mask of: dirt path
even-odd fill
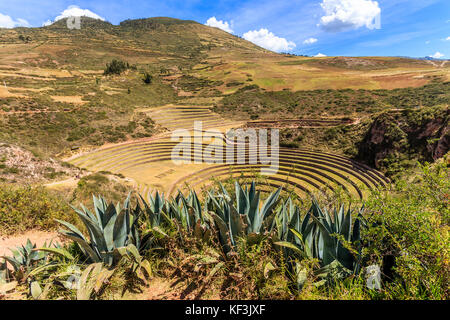
[[[62,240],[57,232],[49,232],[45,231],[31,230],[19,235],[15,235],[10,237],[0,236],[0,256],[7,255],[11,255],[9,248],[14,248],[18,246],[26,244],[26,243],[29,238],[32,243],[36,243],[38,247],[42,246],[46,241],[48,245],[51,240],[55,241],[62,242]]]
[[[78,182],[80,179],[72,177],[71,178],[59,181],[52,182],[44,185],[45,186],[49,188],[61,188],[72,187],[76,187]]]
[[[140,300],[201,300],[205,299],[212,300],[220,300],[220,296],[219,291],[215,290],[205,295],[205,291],[199,292],[199,288],[193,288],[185,281],[176,278],[165,278],[155,277],[149,280],[148,287],[144,287],[142,293],[137,294],[130,297],[126,297],[127,299]]]
[[[178,289],[174,288],[169,280],[160,278],[154,278],[149,281],[149,287],[144,289],[142,293],[135,297],[138,300],[180,300],[180,294]]]

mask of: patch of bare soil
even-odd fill
[[[80,169],[69,166],[65,166],[60,162],[51,158],[45,160],[43,159],[39,159],[30,152],[18,146],[0,143],[0,177],[2,180],[28,183],[47,182],[58,180],[62,180],[62,178],[82,176],[83,172]]]
[[[10,92],[7,87],[0,83],[0,98],[17,97],[24,97],[26,96],[15,94]]]
[[[207,296],[202,289],[200,293],[198,288],[194,286],[195,281],[189,285],[181,279],[176,278],[170,279],[156,277],[149,280],[149,287],[143,288],[143,292],[133,298],[137,300],[202,300],[200,299],[216,300],[220,299],[219,293],[213,293],[212,295],[209,291]]]
[[[398,88],[413,87],[420,87],[430,82],[425,78],[420,78],[411,74],[399,74],[401,75],[379,76],[374,76],[373,79],[377,81],[382,89],[387,89],[389,90]]]
[[[35,242],[38,248],[41,247],[45,244],[49,245],[50,241],[62,243],[64,241],[57,232],[51,232],[35,230],[31,230],[26,232],[22,234],[9,237],[2,237],[0,234],[0,256],[9,256],[13,253],[8,249],[12,249],[22,245],[25,245],[28,239],[34,244]]]
[[[67,103],[78,104],[84,104],[88,102],[82,100],[82,96],[51,96],[52,99],[57,102]]]
[[[161,278],[154,278],[149,281],[149,287],[145,288],[143,292],[136,298],[140,300],[181,300],[180,295],[180,289],[174,288],[169,280]]]

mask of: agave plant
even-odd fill
[[[236,206],[233,202],[230,196],[221,184],[222,193],[218,195],[209,192],[209,210],[219,232],[219,239],[226,254],[233,249],[236,245],[237,238],[246,236],[251,239],[257,239],[265,230],[269,229],[272,224],[271,219],[273,216],[274,209],[278,202],[281,188],[269,195],[265,202],[261,206],[260,193],[256,191],[256,183],[252,182],[250,188],[243,189],[236,181],[235,186],[235,193]]]
[[[299,230],[305,229],[308,224],[309,217],[307,214],[302,220],[300,215],[300,211],[299,207],[295,205],[290,197],[279,207],[273,223],[273,228],[277,230],[277,236],[280,241],[291,242],[297,242],[297,244],[301,244],[295,239],[297,239],[290,229]]]
[[[138,248],[142,248],[140,236],[137,224],[139,216],[141,212],[139,205],[133,210],[130,205],[130,193],[121,208],[120,204],[107,204],[104,198],[93,196],[94,209],[94,213],[81,205],[82,210],[72,207],[83,222],[89,234],[89,241],[73,224],[58,220],[56,220],[69,230],[59,230],[64,236],[76,242],[89,261],[94,263],[101,262],[109,266],[113,266],[119,261],[121,257],[117,255],[116,249],[125,247],[131,244]]]
[[[47,261],[47,253],[45,252],[36,251],[36,244],[34,244],[28,239],[25,245],[20,246],[15,249],[10,249],[12,256],[2,256],[3,259],[8,262],[12,266],[13,270],[12,274],[8,271],[7,266],[5,261],[0,268],[1,278],[5,281],[13,278],[20,282],[25,280],[30,274],[33,270],[38,268],[41,266],[46,265]],[[46,242],[43,247],[47,247]]]
[[[28,283],[30,290],[29,294],[34,298],[38,296],[37,292],[40,290],[40,286],[37,280],[37,276],[42,274],[46,276],[46,271],[62,265],[58,261],[51,259],[48,255],[50,252],[63,250],[60,244],[56,243],[52,245],[52,241],[47,247],[47,243],[44,243],[43,247],[39,249],[28,239],[26,244],[11,250],[13,254],[11,257],[5,256],[1,257],[6,260],[4,263],[0,263],[0,294],[13,290],[19,283]],[[11,272],[8,268],[7,262],[14,268]],[[45,290],[48,291],[48,285]]]
[[[286,235],[283,240],[275,243],[289,249],[290,249],[303,256],[318,259],[322,267],[319,273],[324,273],[329,267],[338,264],[354,273],[358,273],[360,269],[360,256],[361,246],[360,231],[363,207],[353,222],[353,211],[349,208],[346,213],[343,205],[339,210],[335,208],[332,215],[325,209],[321,209],[316,200],[313,200],[311,208],[302,221],[295,226],[290,225],[290,232],[281,232],[282,235]]]

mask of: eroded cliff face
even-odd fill
[[[393,163],[408,160],[434,161],[443,156],[449,151],[450,139],[449,117],[450,111],[448,107],[436,107],[383,113],[375,118],[359,147],[358,159],[378,169],[383,170]]]

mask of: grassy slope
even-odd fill
[[[265,119],[292,118],[303,116],[350,116],[358,118],[389,108],[395,107],[400,95],[407,106],[416,103],[415,95],[425,96],[434,103],[448,103],[448,95],[435,94],[437,89],[448,93],[447,87],[430,87],[389,91],[384,89],[422,86],[437,79],[448,80],[449,64],[437,65],[421,60],[382,57],[348,58],[343,57],[313,58],[276,54],[216,28],[211,28],[195,22],[166,18],[156,18],[124,21],[119,26],[83,17],[81,30],[68,30],[65,19],[45,28],[0,29],[0,76],[7,86],[0,89],[0,140],[21,146],[42,157],[66,155],[72,149],[96,147],[105,144],[150,136],[161,130],[147,117],[136,110],[170,103],[211,105],[217,104],[216,110],[228,117],[248,118],[255,116]],[[118,76],[103,76],[104,66],[113,59],[123,59],[136,67]],[[142,79],[144,71],[153,74],[152,85],[143,84]],[[261,89],[245,91],[247,85],[257,85]],[[339,149],[331,148],[335,152],[342,153]]]

